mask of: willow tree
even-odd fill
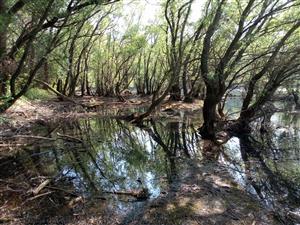
[[[193,0],[183,2],[176,0],[167,0],[166,2],[164,14],[167,24],[166,33],[166,37],[167,57],[171,80],[170,97],[171,100],[181,100],[181,86],[180,84],[182,73],[184,66],[184,58],[186,50],[188,43],[186,40],[186,31],[188,24],[188,19],[190,15]]]
[[[57,1],[52,0],[48,1],[41,0],[27,1],[20,0],[16,1],[1,1],[0,9],[1,15],[0,20],[1,54],[0,56],[1,92],[0,113],[9,108],[18,99],[26,93],[37,73],[46,60],[50,53],[59,45],[64,35],[64,28],[72,25],[78,13],[89,11],[92,12],[97,5],[104,5],[116,2],[111,0],[103,1],[76,1],[72,0],[68,1],[61,0]],[[42,54],[34,65],[27,65],[30,69],[25,73],[24,69],[30,50],[37,43],[44,44],[45,48],[41,49]],[[5,92],[8,84],[10,93]],[[42,38],[46,35],[48,35],[47,41]],[[7,42],[11,44],[7,48]],[[19,21],[29,21],[26,23]]]
[[[246,83],[247,95],[244,101],[240,120],[243,120],[244,116],[252,117],[255,110],[265,102],[267,98],[262,98],[252,107],[248,109],[253,96],[253,91],[257,83],[260,79],[268,77],[272,71],[274,76],[270,78],[270,82],[267,84],[270,90],[266,91],[265,96],[269,96],[281,82],[272,82],[273,78],[278,76],[274,74],[282,74],[282,70],[287,70],[297,59],[291,51],[289,65],[287,65],[287,60],[281,61],[281,69],[275,71],[273,66],[280,56],[287,58],[287,55],[282,54],[285,45],[295,33],[299,26],[299,16],[292,14],[296,17],[290,18],[287,16],[299,8],[299,2],[295,1],[272,1],[266,0],[262,1],[250,0],[246,1],[242,0],[229,3],[225,0],[218,1],[209,1],[210,7],[210,12],[206,18],[209,22],[206,29],[206,33],[202,41],[202,50],[200,56],[201,65],[200,70],[206,86],[206,95],[203,110],[204,123],[201,129],[201,133],[204,138],[215,138],[215,126],[219,116],[217,110],[217,106],[221,101],[224,95],[235,81],[245,77],[250,79]],[[292,75],[295,73],[289,70],[288,74]]]

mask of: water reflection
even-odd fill
[[[275,113],[271,119],[271,125],[272,129],[268,132],[260,133],[254,133],[253,136],[244,136],[242,135],[238,138],[233,138],[227,143],[224,154],[221,160],[230,169],[233,176],[246,190],[260,199],[269,207],[276,211],[280,219],[284,222],[288,221],[288,215],[292,212],[299,212],[300,206],[300,148],[299,135],[300,127],[298,124],[300,117],[296,114],[289,114]]]
[[[283,213],[298,209],[300,205],[300,147],[299,143],[300,117],[295,114],[286,115],[278,113],[271,118],[273,133],[256,134],[252,137],[245,137],[233,138],[224,146],[217,146],[211,142],[202,141],[197,131],[197,127],[187,118],[180,121],[150,121],[140,128],[118,120],[94,118],[68,121],[52,124],[35,129],[36,134],[49,138],[49,140],[39,140],[32,142],[12,156],[0,158],[0,179],[24,181],[34,187],[38,185],[39,178],[51,178],[51,183],[47,186],[51,190],[61,190],[60,195],[52,198],[56,203],[61,202],[68,206],[69,202],[63,195],[67,194],[73,196],[83,196],[88,199],[103,198],[124,201],[133,201],[137,199],[119,195],[116,192],[126,191],[128,192],[148,188],[152,198],[156,198],[178,178],[190,159],[197,159],[201,163],[215,161],[230,171],[232,177],[244,187],[247,191],[263,201],[266,205]],[[123,210],[126,205],[117,203],[118,207]],[[292,120],[292,129],[288,129]],[[43,204],[51,204],[47,202]]]
[[[199,137],[192,126],[188,126],[185,122],[156,123],[152,121],[148,123],[145,127],[135,127],[126,123],[116,120],[94,118],[65,122],[61,126],[60,124],[52,125],[52,129],[41,130],[37,130],[38,134],[42,136],[48,133],[49,138],[58,140],[49,143],[45,141],[37,142],[22,149],[18,154],[14,156],[15,162],[23,169],[17,168],[8,170],[20,173],[27,171],[33,171],[40,176],[52,177],[61,174],[66,178],[71,181],[76,191],[85,194],[86,196],[99,195],[106,191],[135,190],[144,186],[149,189],[152,197],[157,197],[160,192],[161,180],[164,179],[170,183],[175,177],[180,166],[177,162],[184,158],[188,158],[196,154],[196,146]],[[3,159],[2,167],[12,163],[11,160]],[[6,173],[0,178],[5,178]]]

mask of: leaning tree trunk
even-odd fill
[[[250,123],[254,120],[256,115],[259,110],[261,110],[265,103],[271,98],[278,87],[280,83],[275,82],[270,85],[266,85],[266,88],[262,95],[258,96],[257,98],[253,104],[249,105],[251,101],[252,101],[254,96],[253,94],[253,90],[254,89],[250,90],[250,95],[248,89],[247,97],[244,99],[243,104],[242,110],[240,114],[240,117],[236,120],[237,121],[230,126],[229,127],[229,132],[230,130],[233,134],[242,133],[250,133],[251,131]]]

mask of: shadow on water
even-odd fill
[[[143,212],[143,208],[146,203],[145,198],[139,199],[136,194],[141,190],[148,190],[151,201],[166,194],[171,190],[175,191],[180,189],[179,183],[190,163],[196,161],[203,165],[213,162],[221,168],[225,168],[234,180],[238,183],[249,193],[262,201],[266,207],[278,212],[277,217],[284,225],[286,221],[295,221],[300,209],[300,157],[299,153],[300,117],[295,114],[288,115],[277,113],[271,119],[273,131],[267,134],[233,138],[226,144],[220,148],[213,145],[209,142],[202,141],[197,131],[198,126],[186,117],[178,121],[149,121],[142,127],[138,127],[113,119],[89,118],[50,124],[32,129],[32,136],[37,135],[47,138],[34,140],[28,139],[26,145],[18,148],[9,155],[1,156],[0,160],[1,210],[11,208],[15,209],[7,213],[28,222],[43,221],[47,223],[55,217],[62,221],[66,222],[76,215],[101,213],[106,212],[109,221],[110,215],[117,214],[126,215],[123,224],[138,211]],[[48,183],[36,194],[31,193],[45,181]]]

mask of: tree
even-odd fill
[[[231,3],[230,7],[236,7],[239,12],[238,17],[234,16],[230,12],[226,1],[211,1],[212,9],[210,15],[212,17],[207,28],[205,37],[203,39],[203,44],[200,56],[201,60],[201,74],[206,86],[206,95],[203,110],[204,123],[201,129],[201,133],[204,138],[214,138],[216,132],[215,126],[219,116],[216,110],[217,106],[221,101],[224,95],[230,88],[234,82],[244,77],[252,77],[247,88],[247,95],[245,99],[240,120],[244,120],[246,113],[250,118],[257,108],[256,106],[244,112],[248,107],[248,103],[253,96],[253,89],[259,79],[266,76],[269,70],[286,42],[299,27],[297,19],[287,21],[283,18],[279,19],[274,18],[285,15],[293,10],[297,9],[298,3],[294,1],[272,2],[267,0],[258,3],[254,0],[244,1],[238,1],[237,4]],[[278,85],[271,85],[269,82],[270,90],[264,95],[266,96],[275,90]],[[287,32],[277,44],[278,32]],[[262,98],[256,105],[261,105],[266,101]],[[253,52],[259,46],[263,47],[257,52]],[[274,27],[282,27],[281,31],[274,29]],[[229,32],[233,32],[234,35],[227,35]],[[219,56],[214,58],[214,52]],[[290,60],[296,60],[293,56]],[[281,68],[287,68],[283,64]],[[277,74],[282,73],[277,70]],[[261,66],[258,69],[257,65]],[[291,75],[295,73],[288,73]]]
[[[29,1],[25,1],[19,0],[10,7],[2,4],[0,8],[1,12],[1,25],[0,36],[6,37],[7,32],[6,28],[12,26],[12,24],[17,23],[14,19],[14,17],[17,12],[23,17],[28,19],[28,13],[34,14],[34,20],[32,20],[27,24],[22,24],[16,35],[13,35],[11,40],[12,44],[10,48],[6,48],[7,38],[2,39],[1,46],[0,64],[1,66],[0,71],[2,79],[1,84],[2,100],[0,104],[0,112],[4,111],[8,108],[27,91],[39,70],[43,65],[50,53],[57,47],[64,36],[64,28],[72,25],[71,19],[81,12],[90,13],[94,10],[92,7],[99,4],[106,5],[118,1],[109,1],[111,0],[100,2],[96,1],[76,2],[72,0],[68,1],[45,1],[41,0]],[[47,46],[40,58],[35,65],[30,65],[30,70],[26,75],[23,70],[31,48],[34,43],[39,42],[44,35],[49,33],[50,29],[56,30],[55,31],[45,44]],[[14,65],[14,69],[9,78],[8,75],[10,65]],[[7,96],[6,87],[9,80],[10,93]],[[19,81],[22,76],[22,85]]]
[[[175,101],[181,100],[181,90],[180,79],[183,73],[184,63],[184,57],[188,42],[186,42],[185,37],[188,19],[191,11],[191,6],[194,0],[190,0],[182,3],[180,1],[172,0],[167,0],[165,7],[164,17],[167,22],[166,35],[166,41],[167,55],[170,77],[171,75],[171,80],[170,99]]]

